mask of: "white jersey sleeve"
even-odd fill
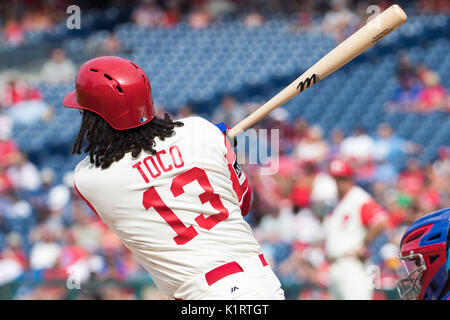
[[[148,270],[156,284],[162,292],[170,295],[186,281],[221,264],[241,258],[260,253],[260,247],[253,235],[250,227],[243,218],[250,203],[250,189],[247,178],[235,160],[235,156],[225,136],[217,127],[206,120],[198,117],[191,117],[180,120],[185,126],[175,128],[175,135],[164,140],[155,139],[154,149],[158,152],[152,155],[143,151],[137,158],[133,158],[130,153],[125,154],[124,158],[105,169],[96,168],[87,157],[76,166],[74,179],[78,192],[104,223],[118,235],[125,246],[133,252],[144,268]]]

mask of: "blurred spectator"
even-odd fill
[[[103,269],[99,276],[104,279],[115,279],[123,281],[128,275],[129,270],[127,267],[124,251],[126,250],[120,246],[115,248],[109,247],[103,248],[102,253],[105,264]]]
[[[28,100],[14,105],[14,108],[11,108],[8,113],[12,120],[14,124],[30,125],[35,123],[39,121],[48,121],[52,118],[53,114],[53,109],[42,100],[36,100]]]
[[[10,179],[6,173],[5,167],[4,167],[0,165],[0,196],[2,196],[7,193],[13,190],[13,185]]]
[[[196,115],[193,110],[191,106],[189,105],[185,105],[181,107],[180,107],[177,112],[176,119],[180,119],[192,116],[196,116]]]
[[[324,235],[323,230],[322,220],[318,217],[308,208],[304,208],[297,211],[294,211],[295,215],[293,221],[295,233],[295,239],[299,244],[306,245],[311,245],[320,244],[323,240]]]
[[[329,160],[332,160],[338,158],[341,152],[341,145],[345,137],[345,135],[343,131],[337,128],[336,128],[332,130],[330,135],[331,137],[329,145]]]
[[[109,33],[109,35],[102,41],[101,50],[98,55],[118,55],[122,50],[122,44],[114,33]]]
[[[296,157],[301,161],[310,161],[316,163],[321,163],[327,158],[328,154],[328,146],[323,137],[323,130],[318,126],[311,126],[308,130],[304,139],[300,140],[300,141],[296,147],[295,152]]]
[[[10,78],[6,85],[2,89],[0,100],[1,104],[5,107],[9,108],[18,106],[21,103],[33,100],[42,100],[42,95],[38,88],[30,85],[23,80],[19,78],[18,74],[13,73]]]
[[[54,84],[74,81],[77,70],[75,64],[68,58],[66,56],[65,50],[61,48],[57,48],[52,51],[50,59],[43,65],[40,76],[42,81],[49,84]]]
[[[313,1],[304,1],[301,5],[301,9],[296,13],[296,19],[293,25],[293,30],[299,32],[304,32],[309,31],[313,23],[313,15],[315,11]]]
[[[416,158],[409,158],[406,163],[406,167],[400,174],[398,182],[399,190],[405,192],[411,196],[417,196],[424,186],[426,177],[424,169],[421,166],[419,162]]]
[[[32,208],[26,199],[21,198],[13,189],[3,197],[2,209],[4,214],[4,218],[9,220],[12,223],[11,228],[14,230],[25,231],[20,229],[23,221],[28,219],[32,214]]]
[[[217,107],[211,117],[212,123],[218,123],[222,122],[231,127],[235,125],[245,117],[246,113],[244,107],[238,103],[234,97],[230,95],[227,95],[222,98],[221,104],[218,109]]]
[[[22,236],[18,233],[14,232],[10,232],[7,236],[6,241],[6,246],[3,252],[3,256],[10,258],[14,260],[19,264],[24,272],[28,267],[28,261],[26,253],[23,247],[23,243]]]
[[[98,223],[97,217],[93,216],[88,212],[82,206],[78,206],[73,212],[72,233],[73,239],[76,244],[92,253],[96,251],[100,242],[101,234],[103,231],[100,227]]]
[[[118,36],[114,32],[110,31],[102,30],[87,37],[84,47],[84,51],[86,55],[91,56],[98,56],[113,55],[120,56],[127,52],[128,52],[128,48],[125,48],[122,43]]]
[[[289,112],[284,108],[277,108],[270,113],[270,118],[271,122],[268,127],[279,130],[279,149],[280,155],[285,154],[291,154],[295,147],[296,137],[296,133],[290,122],[289,116]]]
[[[443,203],[443,207],[450,207],[450,147],[446,146],[439,148],[438,152],[438,156],[436,160],[432,164],[431,171],[430,169],[431,178],[430,176],[431,181],[435,187],[439,190],[446,190],[444,195],[447,199],[447,203]]]
[[[316,168],[312,163],[308,163],[303,166],[302,174],[292,187],[290,197],[295,209],[308,208],[310,205],[310,200],[312,189],[313,182]]]
[[[399,62],[397,70],[397,78],[400,84],[399,88],[395,92],[392,101],[386,104],[387,110],[393,112],[418,112],[423,113],[437,110],[450,111],[450,100],[448,97],[446,89],[440,82],[439,75],[435,72],[431,70],[424,64],[414,65],[407,54],[403,53],[399,55]]]
[[[22,79],[14,71],[9,77],[9,79],[0,93],[0,105],[2,105],[2,118],[6,125],[19,124],[30,124],[40,120],[47,120],[51,115],[51,109],[43,100],[42,94],[39,89],[28,82]],[[12,130],[12,127],[6,127],[4,134],[8,135],[8,130]]]
[[[30,199],[33,207],[36,211],[36,222],[39,223],[45,222],[50,216],[52,212],[51,205],[51,199],[49,195],[54,185],[55,176],[55,172],[51,169],[47,168],[43,168],[41,171],[41,188],[38,195],[32,196]]]
[[[1,251],[0,254],[0,286],[13,281],[20,277],[23,273],[23,269],[19,262],[14,259],[6,254],[1,254]]]
[[[306,137],[308,133],[308,123],[305,119],[301,118],[297,118],[294,123],[294,130],[296,134],[297,143],[299,141],[300,141]]]
[[[167,1],[165,11],[165,15],[162,22],[162,25],[166,27],[173,27],[177,25],[181,20],[182,18],[182,14],[179,7],[180,5],[179,1],[175,0],[170,0],[172,1]]]
[[[398,60],[396,72],[396,76],[398,80],[403,79],[412,79],[416,78],[417,74],[417,70],[415,65],[412,62],[408,54],[407,53],[402,51],[398,55]]]
[[[253,227],[257,227],[261,221],[262,218],[267,215],[276,215],[278,211],[278,205],[281,201],[283,197],[282,186],[279,184],[277,179],[272,175],[261,175],[258,173],[258,169],[248,165],[242,165],[247,175],[252,186],[252,199],[251,216],[249,213],[248,218],[252,219],[250,222]]]
[[[17,191],[31,192],[36,191],[41,187],[41,180],[40,173],[36,166],[31,162],[27,158],[24,154],[19,152],[17,153],[13,162],[7,171],[7,174],[14,187]]]
[[[371,159],[373,154],[374,146],[374,140],[370,136],[366,134],[364,128],[360,127],[356,127],[353,132],[353,134],[345,138],[342,142],[340,146],[340,152],[343,157],[347,159],[351,159],[355,160],[359,162],[365,162]]]
[[[418,7],[420,11],[426,14],[439,13],[448,13],[450,9],[450,5],[447,0],[419,0],[418,3]]]
[[[42,174],[43,178],[46,182],[47,186],[51,186],[48,190],[47,199],[47,205],[49,209],[54,212],[64,212],[67,206],[69,206],[78,198],[74,189],[73,174],[72,172],[68,172],[64,174],[63,179],[63,183],[58,184],[54,186],[54,175],[51,171],[43,170]],[[68,219],[70,217],[63,217]],[[69,208],[72,209],[75,211],[73,208]]]
[[[304,208],[311,208],[319,218],[323,218],[331,209],[335,204],[337,200],[337,191],[335,182],[327,173],[320,171],[318,165],[314,162],[305,162],[302,166],[302,173],[292,187],[291,195],[291,200],[296,210]]]
[[[331,3],[331,10],[325,14],[322,25],[323,32],[329,34],[333,35],[335,39],[339,42],[341,42],[355,31],[359,24],[359,19],[357,15],[350,11],[348,7],[347,0],[333,0]]]
[[[0,168],[6,169],[8,167],[12,165],[17,158],[20,151],[15,141],[10,138],[5,138],[1,136],[0,137]]]
[[[256,238],[261,245],[265,254],[271,263],[278,263],[286,258],[290,253],[290,247],[292,242],[297,236],[299,231],[295,228],[299,226],[294,223],[295,216],[288,202],[284,201],[276,206],[276,211],[271,214],[265,214],[258,225],[254,229],[254,233]]]
[[[434,72],[424,63],[418,63],[414,70],[415,72],[414,77],[420,81],[423,84],[425,81],[426,76],[431,72],[432,73]]]
[[[236,9],[235,4],[233,1],[227,0],[216,0],[212,1],[207,1],[206,5],[206,9],[208,13],[212,18],[216,19],[220,19],[220,17],[230,14]]]
[[[264,21],[264,19],[262,15],[255,11],[246,15],[244,19],[244,24],[245,26],[250,28],[254,27],[258,27],[262,25]]]
[[[89,254],[85,247],[77,245],[71,229],[63,235],[63,242],[58,259],[54,267],[47,271],[45,275],[47,279],[49,278],[64,279],[71,271],[75,270],[81,284],[85,282],[89,279],[90,274],[89,259]]]
[[[422,112],[428,112],[436,110],[450,111],[450,101],[448,98],[446,90],[444,86],[440,84],[440,80],[438,75],[432,71],[428,71],[423,77],[423,84],[424,86],[418,95],[418,101],[415,110]]]
[[[395,180],[396,182],[398,177],[398,172],[396,167],[390,162],[385,159],[383,159],[378,161],[376,166],[374,175],[373,177],[374,187],[378,186],[379,187],[382,185],[378,184],[377,186],[377,183],[382,183],[384,184],[391,185],[395,184]],[[388,186],[384,185],[384,188]]]
[[[21,20],[21,24],[27,32],[35,32],[50,31],[54,24],[51,10],[46,7],[31,9],[25,13]]]
[[[396,90],[393,97],[392,101],[387,104],[387,110],[393,112],[393,111],[402,112],[407,112],[414,111],[420,92],[422,88],[420,84],[416,78],[406,76],[399,79],[400,85]]]
[[[160,26],[163,21],[165,16],[164,12],[160,7],[156,1],[150,0],[142,1],[142,2],[134,11],[132,15],[132,21],[139,26],[147,28]]]
[[[11,118],[7,113],[7,109],[0,103],[0,140],[5,140],[10,138],[12,133],[13,124],[13,120]]]
[[[321,220],[331,211],[332,207],[336,204],[338,195],[337,192],[338,192],[336,184],[333,178],[327,173],[323,171],[315,172],[314,178],[312,182],[312,186],[310,198],[310,207],[313,211]]]
[[[436,211],[440,209],[442,204],[442,199],[440,194],[438,190],[431,185],[430,184],[428,180],[427,180],[417,199],[418,199],[418,202],[421,209],[425,214],[428,213]]]
[[[378,125],[377,132],[378,136],[374,139],[374,159],[378,161],[382,161],[386,160],[393,163],[396,158],[404,154],[417,154],[421,148],[416,144],[409,142],[394,134],[392,127],[386,123],[382,123]]]
[[[38,228],[40,229],[36,229],[32,236],[34,244],[32,247],[30,254],[30,268],[37,271],[54,268],[57,264],[60,256],[62,247],[58,240],[59,236],[50,230],[43,227]]]
[[[25,37],[25,33],[24,30],[17,20],[13,18],[10,18],[6,23],[4,29],[4,38],[7,43],[13,46],[17,46],[23,43]]]
[[[201,7],[194,8],[194,10],[189,14],[188,21],[191,28],[196,29],[203,29],[207,27],[211,22],[212,17],[210,15],[207,10],[200,6]]]

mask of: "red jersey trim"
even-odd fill
[[[75,189],[78,194],[82,199],[88,206],[97,216],[97,217],[101,218],[100,217],[97,212],[93,206],[81,193],[78,189],[75,183],[74,182]]]
[[[224,140],[225,146],[227,150],[225,157],[228,163],[228,167],[230,172],[230,176],[232,181],[233,189],[235,192],[239,201],[242,215],[245,216],[247,215],[250,209],[251,199],[251,191],[247,176],[245,176],[244,182],[240,185],[239,178],[233,166],[236,160],[236,155],[233,150],[225,134],[224,135]],[[241,174],[245,175],[242,171]]]

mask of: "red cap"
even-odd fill
[[[76,90],[72,91],[65,96],[62,103],[67,107],[89,110],[99,115],[116,130],[124,130],[138,127],[152,120],[155,116],[150,84],[148,78],[142,69],[135,63],[127,59],[111,56],[103,56],[88,61],[83,64],[78,72],[76,79]]]
[[[352,168],[349,163],[346,162],[342,160],[337,159],[332,161],[331,162],[329,166],[329,172],[331,176],[338,178],[350,178],[353,176],[353,172]]]

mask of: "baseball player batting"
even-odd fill
[[[405,22],[406,16],[400,7],[392,6],[377,17],[379,24],[372,27],[366,25],[334,49],[284,90],[230,131],[224,123],[216,126],[201,118],[191,117],[174,122],[167,114],[161,119],[155,117],[150,84],[147,76],[138,65],[126,59],[115,57],[102,57],[90,60],[81,66],[76,78],[76,88],[64,98],[63,105],[82,110],[82,123],[74,144],[73,153],[88,153],[87,157],[76,166],[74,176],[76,190],[101,220],[119,236],[125,246],[132,251],[162,292],[175,299],[284,299],[284,294],[279,281],[268,264],[249,226],[243,218],[249,211],[251,192],[247,177],[240,167],[227,137],[233,137],[306,88],[335,71]]]
[[[81,197],[106,225],[118,235],[125,246],[132,251],[144,268],[149,272],[160,291],[174,299],[219,299],[223,300],[244,299],[284,299],[284,294],[279,281],[264,257],[250,227],[243,218],[249,211],[251,192],[247,177],[238,164],[235,153],[224,133],[227,127],[223,124],[216,126],[199,117],[190,117],[174,122],[167,113],[163,119],[155,117],[150,84],[147,76],[139,66],[131,61],[117,57],[99,57],[82,64],[76,78],[76,89],[64,97],[63,104],[70,108],[79,108],[82,112],[82,123],[73,148],[73,153],[85,152],[89,155],[76,166],[74,174],[75,187]],[[83,149],[84,140],[87,146]]]

